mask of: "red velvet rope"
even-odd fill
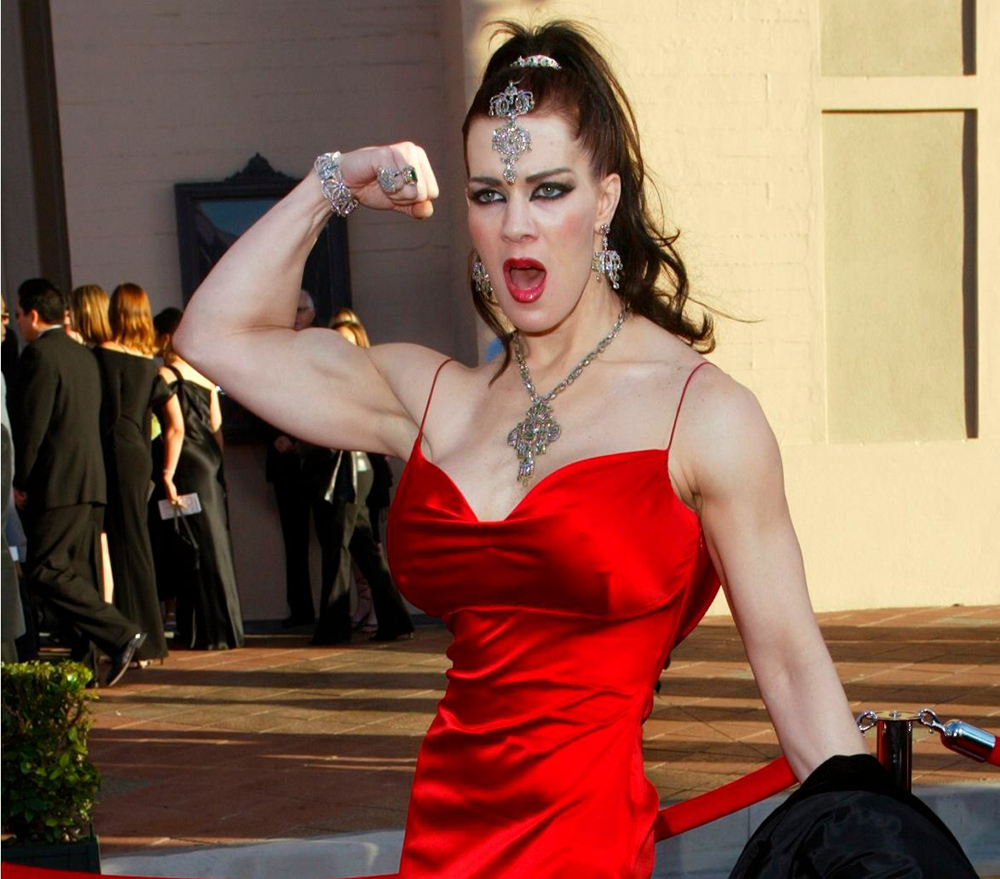
[[[654,839],[661,841],[735,812],[778,793],[795,783],[796,779],[786,759],[782,757],[745,776],[706,793],[659,811],[654,824]],[[3,873],[4,879],[79,879],[81,873],[27,867],[4,862]],[[1000,766],[1000,742],[996,743],[986,762]],[[371,879],[393,879],[389,874]],[[142,879],[138,877],[123,876],[119,879]]]
[[[780,792],[797,781],[786,759],[782,757],[739,779],[701,795],[662,810],[658,813],[654,826],[654,836],[657,841],[671,837],[739,810]]]

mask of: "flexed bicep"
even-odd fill
[[[414,216],[429,216],[431,199],[437,196],[437,184],[424,151],[411,143],[355,150],[342,156],[332,154],[233,244],[194,294],[172,343],[181,356],[250,410],[290,434],[324,446],[379,451],[398,455],[405,453],[407,436],[415,433],[407,392],[410,376],[421,376],[421,363],[439,360],[440,356],[415,346],[393,346],[404,349],[383,355],[377,367],[372,355],[353,347],[327,329],[292,330],[305,260],[332,212],[344,216],[358,204],[385,209],[400,209]],[[405,184],[389,194],[378,183],[379,168],[406,172]]]

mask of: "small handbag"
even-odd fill
[[[164,520],[192,515],[202,512],[202,507],[197,493],[189,493],[183,495],[179,495],[176,504],[167,499],[158,500],[159,517]]]

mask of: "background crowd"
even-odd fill
[[[152,317],[149,298],[141,286],[124,282],[109,295],[98,285],[78,286],[67,299],[53,283],[36,277],[18,287],[16,320],[24,349],[11,331],[6,300],[3,309],[3,633],[3,661],[37,658],[40,631],[51,632],[70,649],[71,656],[89,665],[102,686],[113,686],[127,671],[166,657],[168,646],[209,650],[238,648],[245,639],[229,524],[219,389],[176,354],[170,342],[183,313],[171,307]],[[414,627],[389,574],[380,542],[392,474],[382,455],[319,448],[270,428],[267,433],[266,479],[274,485],[286,555],[287,627],[315,625],[313,644],[346,643],[357,628],[379,641],[410,637]],[[328,325],[356,345],[368,347],[367,334],[354,312],[344,309]],[[309,574],[310,518],[314,525],[322,555],[320,600],[317,614]],[[316,322],[311,296],[302,290],[295,326],[300,330]]]

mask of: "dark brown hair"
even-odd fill
[[[112,293],[109,310],[110,323],[114,341],[122,346],[134,349],[148,355],[154,352],[155,334],[152,321],[150,303],[145,290],[139,285],[132,283],[125,283],[117,286]]]
[[[172,337],[181,321],[183,314],[181,309],[174,307],[167,307],[159,312],[152,320],[155,335],[154,352],[160,355],[163,359],[165,364],[170,364],[177,358],[172,346]]]
[[[488,115],[490,98],[505,89],[511,79],[533,94],[536,111],[561,114],[575,127],[577,138],[590,155],[595,179],[617,172],[621,179],[621,197],[611,225],[610,246],[620,254],[623,266],[618,294],[622,302],[702,352],[710,352],[714,346],[712,318],[704,312],[697,321],[684,314],[689,295],[687,272],[674,245],[680,233],[664,234],[653,219],[647,199],[646,178],[635,117],[625,93],[607,63],[579,25],[563,21],[528,27],[509,21],[499,21],[494,35],[509,35],[509,39],[492,55],[462,127],[466,143],[472,119]],[[506,329],[494,303],[478,292],[470,281],[475,309],[505,345],[506,353],[500,372],[510,363],[512,334]],[[561,70],[537,67],[511,68],[519,56],[546,55],[558,61]]]

